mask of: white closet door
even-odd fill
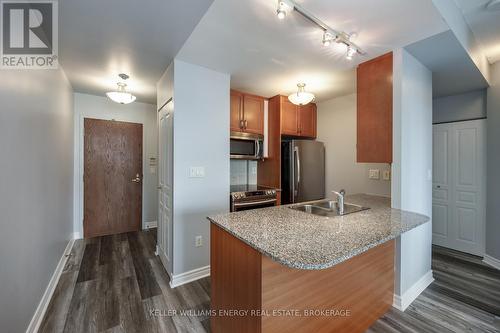
[[[159,161],[158,165],[159,173],[158,199],[159,201],[157,245],[158,251],[161,261],[169,274],[173,274],[173,262],[172,258],[173,242],[173,208],[173,149],[173,102],[169,101],[158,113],[159,137]]]
[[[485,172],[485,156],[484,152],[485,142],[485,121],[481,120],[464,122],[453,124],[454,130],[454,157],[452,168],[454,168],[454,198],[453,206],[454,208],[453,217],[456,223],[453,232],[454,248],[461,251],[479,255],[484,255],[484,237],[485,207],[484,203],[485,193],[484,179],[486,175]]]
[[[486,128],[484,119],[464,122],[434,125],[434,155],[433,166],[434,171],[433,188],[433,243],[439,245],[465,252],[478,255],[484,255],[485,195],[485,157],[485,144]]]
[[[451,176],[449,172],[450,149],[449,148],[450,144],[451,130],[449,124],[433,125],[433,189],[432,193],[433,197],[433,202],[432,211],[433,217],[432,221],[433,237],[433,244],[444,246],[449,246],[448,242],[451,219],[451,205],[450,182]]]

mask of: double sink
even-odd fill
[[[300,211],[320,216],[332,217],[337,216],[341,216],[367,210],[370,208],[357,205],[344,203],[343,213],[339,207],[337,201],[325,200],[315,202],[290,206],[289,208]]]

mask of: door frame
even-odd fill
[[[480,157],[478,161],[480,171],[483,175],[477,185],[480,187],[478,199],[478,205],[481,215],[479,218],[478,235],[479,251],[470,254],[480,256],[485,256],[486,222],[486,198],[487,166],[486,159],[487,133],[486,118],[479,118],[481,119],[476,119],[437,123],[433,124],[433,136],[435,126],[445,125],[452,126],[455,124],[475,123],[476,128],[482,129],[480,133],[481,142],[478,151]],[[450,155],[446,158],[450,163]],[[434,180],[432,187],[434,192]],[[434,234],[432,241],[434,245]],[[454,184],[452,188],[456,188]],[[433,143],[433,150],[434,148],[434,141]],[[452,149],[456,148],[454,145]],[[449,174],[448,177],[452,177]],[[433,205],[434,203],[434,197],[433,199]],[[453,214],[451,217],[454,218]],[[454,249],[459,251],[459,249]],[[434,167],[434,160],[433,165]]]
[[[146,151],[145,146],[145,125],[144,121],[131,121],[118,119],[108,116],[99,116],[79,114],[75,117],[77,132],[75,147],[78,145],[77,149],[75,149],[75,154],[78,154],[78,164],[75,168],[75,176],[78,186],[77,197],[74,203],[77,207],[74,207],[74,219],[75,221],[73,239],[80,239],[84,237],[84,187],[84,119],[87,118],[101,120],[140,124],[143,126],[142,141],[142,154],[143,180],[144,180]],[[141,215],[141,229],[144,229],[146,224],[144,215],[145,213],[145,201],[144,203],[145,194],[144,181],[142,180],[141,185],[142,196],[141,197],[142,202],[141,203],[142,210]]]

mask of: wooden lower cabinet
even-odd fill
[[[211,330],[216,333],[231,332],[247,333],[324,332],[363,332],[392,307],[394,284],[394,258],[395,244],[393,240],[378,246],[344,262],[324,270],[303,270],[290,268],[274,261],[212,223],[211,228],[211,309],[217,314],[211,318]]]

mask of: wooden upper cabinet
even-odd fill
[[[389,53],[359,65],[357,69],[357,162],[362,163],[392,163],[392,144],[393,84],[392,80],[393,74],[393,53]]]
[[[230,113],[230,131],[243,132],[264,135],[264,98],[259,96],[246,94],[237,91],[231,90]]]
[[[281,134],[288,136],[312,138],[316,137],[316,106],[313,102],[303,106],[295,105],[289,101],[287,97],[281,95]]]
[[[315,138],[316,136],[316,105],[312,103],[302,106],[298,106],[299,128],[299,136],[311,138]]]
[[[298,136],[299,132],[298,121],[298,107],[294,104],[289,101],[285,96],[281,96],[281,134],[284,135]]]
[[[241,131],[242,129],[242,121],[241,123],[242,118],[243,96],[242,94],[237,92],[231,91],[230,98],[230,130],[233,131]]]
[[[248,133],[261,134],[263,135],[264,129],[264,98],[256,96],[244,94],[243,97],[243,121],[244,131]]]

